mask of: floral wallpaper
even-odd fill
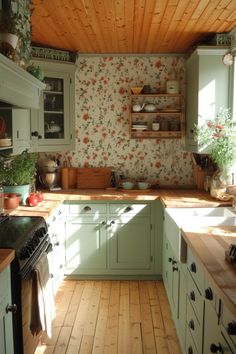
[[[76,149],[61,155],[59,160],[63,161],[64,155],[71,161],[72,165],[80,167],[87,166],[93,167],[112,166],[117,172],[125,177],[138,179],[142,178],[154,183],[184,185],[193,183],[192,166],[190,153],[184,151],[184,139],[130,139],[129,134],[129,124],[130,90],[132,86],[149,85],[153,91],[164,92],[166,81],[175,78],[179,80],[181,92],[185,91],[185,58],[180,56],[104,56],[80,56],[77,61],[76,84]]]

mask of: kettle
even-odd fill
[[[46,131],[46,133],[57,133],[61,131],[61,127],[53,121],[49,122],[51,123],[45,123]]]
[[[138,104],[134,104],[132,107],[133,112],[138,112],[142,111],[143,107],[144,109],[144,104],[142,105]]]
[[[144,110],[147,112],[155,112],[156,110],[156,105],[151,103],[147,103],[144,107]]]

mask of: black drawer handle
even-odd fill
[[[191,319],[189,322],[189,328],[193,330],[195,329],[195,325],[193,320]]]
[[[196,273],[197,271],[196,265],[194,261],[192,264],[191,262],[190,268],[191,272]]]
[[[210,345],[210,349],[211,353],[223,353],[222,347],[220,343],[217,344],[219,345],[217,345],[213,343],[213,344]]]
[[[87,212],[92,210],[90,206],[85,206],[84,208],[84,212],[85,210]]]
[[[230,335],[236,335],[236,322],[234,321],[230,322],[229,322],[227,326],[227,333]]]
[[[174,271],[178,271],[178,268],[175,264],[172,268],[173,273]]]
[[[123,211],[126,213],[132,211],[134,209],[130,206],[126,207],[127,208]]]
[[[193,290],[190,292],[190,298],[193,302],[194,301],[196,300],[195,293]]]
[[[212,299],[213,301],[213,293],[211,288],[209,286],[206,290],[205,288],[205,297],[206,299],[211,301]]]
[[[193,351],[192,346],[189,346],[188,349],[188,354],[193,354]]]
[[[6,313],[11,312],[13,314],[15,314],[17,311],[17,306],[18,305],[14,304],[9,305],[9,303],[6,307]]]

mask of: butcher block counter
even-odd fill
[[[15,255],[15,251],[11,249],[0,249],[0,274],[7,266],[11,265],[10,264],[14,259]]]
[[[194,232],[192,227],[185,228],[182,230],[182,234],[185,240],[192,250],[196,258],[202,266],[206,276],[214,288],[218,295],[236,317],[236,268],[225,259],[225,251],[228,250],[230,244],[236,244],[236,226],[199,227],[194,224]]]

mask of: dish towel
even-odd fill
[[[49,266],[48,261],[47,254],[48,253],[44,252],[32,272],[32,290],[31,313],[30,328],[32,335],[37,335],[41,330],[46,332],[50,339],[52,335],[52,322],[55,317],[55,308],[54,297],[52,289],[52,284],[49,272]]]

